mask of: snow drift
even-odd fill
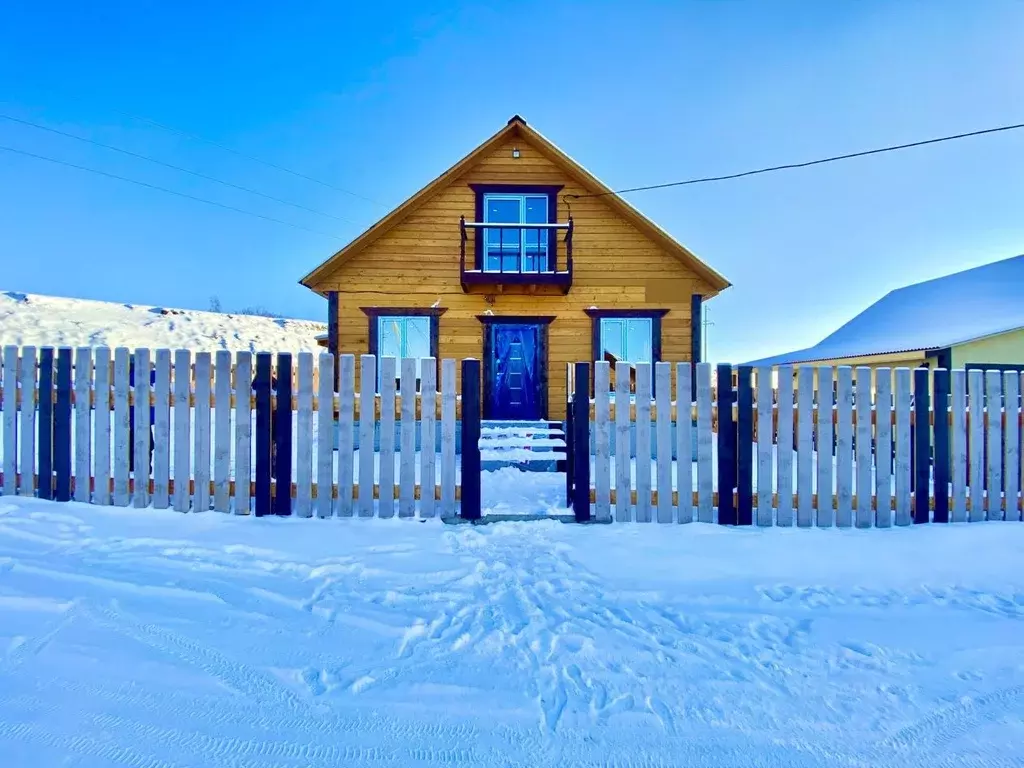
[[[326,332],[326,325],[310,321],[127,304],[21,293],[13,291],[0,291],[0,345],[145,347],[152,348],[185,348],[195,351],[317,351],[317,336]]]

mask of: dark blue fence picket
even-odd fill
[[[933,493],[934,503],[933,522],[949,523],[950,443],[949,406],[951,385],[950,372],[944,369],[934,371],[933,380],[934,400],[933,404],[934,418],[934,443],[933,474],[934,488]]]
[[[270,353],[258,353],[256,357],[256,372],[254,380],[256,415],[255,422],[255,481],[254,508],[255,516],[260,517],[271,514],[272,450],[271,434],[272,416],[272,357]]]
[[[718,417],[718,460],[717,475],[719,496],[718,523],[724,525],[735,525],[737,521],[736,507],[734,502],[733,493],[736,487],[736,444],[737,436],[736,427],[732,414],[733,393],[732,382],[732,366],[719,363],[717,367]]]
[[[590,495],[590,437],[589,433],[590,371],[589,363],[575,363],[574,370],[575,384],[571,409],[573,424],[572,434],[569,441],[574,445],[573,460],[573,496],[572,505],[576,522],[588,522],[591,518]]]
[[[462,438],[461,508],[460,515],[463,519],[474,520],[480,519],[482,511],[481,486],[481,457],[479,444],[481,427],[481,366],[479,360],[466,359],[462,361],[462,420],[461,424]]]
[[[915,420],[913,442],[914,449],[912,475],[914,480],[913,520],[915,524],[928,523],[930,519],[929,511],[930,501],[929,497],[931,450],[929,372],[927,368],[914,369],[914,416]]]
[[[736,516],[738,525],[753,525],[753,470],[754,434],[752,368],[748,366],[739,366],[737,374],[737,393],[738,415],[736,428],[737,432],[737,505]]]
[[[54,349],[50,347],[43,347],[40,352],[37,454],[38,478],[38,494],[40,499],[52,499],[54,495],[53,480],[53,427],[54,405]]]
[[[64,347],[58,350],[57,369],[57,392],[53,423],[53,456],[56,479],[55,486],[55,500],[60,501],[71,501],[71,479],[72,475],[71,446],[72,380],[72,349]]]
[[[274,498],[274,514],[281,516],[291,515],[292,439],[292,356],[287,353],[280,353],[277,358],[276,407],[274,413],[273,433],[275,477],[276,484]]]

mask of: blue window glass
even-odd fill
[[[391,357],[399,359],[410,358],[419,359],[432,356],[430,341],[432,316],[379,316],[378,321],[378,358]],[[397,367],[397,380],[400,385],[401,368],[400,363]],[[380,367],[378,363],[378,386],[380,381]],[[419,372],[417,367],[417,381]]]
[[[548,230],[516,227],[502,227],[484,229],[484,271],[523,272],[548,271]],[[484,222],[506,224],[548,224],[548,197],[543,195],[489,194],[484,196]]]
[[[602,318],[600,324],[601,358],[611,363],[625,361],[632,364],[653,362],[652,322],[650,318]]]

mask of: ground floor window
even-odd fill
[[[630,391],[635,392],[635,366],[639,363],[656,363],[661,361],[661,319],[668,313],[668,309],[607,309],[590,308],[585,311],[592,321],[592,360],[608,362],[612,367],[612,381],[614,387],[614,366],[618,361],[630,364]]]
[[[650,318],[601,318],[600,323],[600,341],[601,359],[613,364],[618,361],[625,361],[632,364],[653,362],[652,356],[653,348],[652,322]]]
[[[363,308],[363,312],[369,316],[368,353],[378,357],[377,370],[378,388],[380,384],[381,359],[389,356],[399,361],[408,358],[419,360],[438,357],[439,319],[445,310],[440,308],[420,309],[394,308]],[[396,364],[396,385],[401,386],[401,363]],[[417,383],[420,377],[421,367],[417,366]]]

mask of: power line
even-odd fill
[[[295,224],[290,222],[188,194],[145,182],[53,158],[6,146],[0,145],[0,150],[9,152],[44,161],[100,175],[105,177],[119,180],[206,204],[280,224],[308,232],[340,240],[345,239],[329,233]]]
[[[354,197],[378,206],[387,208],[384,204],[360,194],[328,182],[307,175],[286,167],[240,151],[205,137],[164,124],[148,118],[130,113],[113,107],[112,111],[134,120],[146,123],[163,130],[177,134],[193,140],[202,142],[243,158],[308,181]]]
[[[196,171],[169,163],[138,153],[112,145],[13,116],[0,113],[0,118],[73,139],[142,160],[177,171],[185,173],[279,203],[312,213],[340,221],[356,224],[349,219],[315,209],[230,182]]]
[[[564,197],[576,199],[651,190],[729,180],[778,171],[801,168],[854,158],[889,152],[976,136],[1024,128],[1024,123],[991,128],[879,148],[834,156],[798,163],[791,163],[731,174],[628,188],[606,192],[587,194],[568,194]]]

